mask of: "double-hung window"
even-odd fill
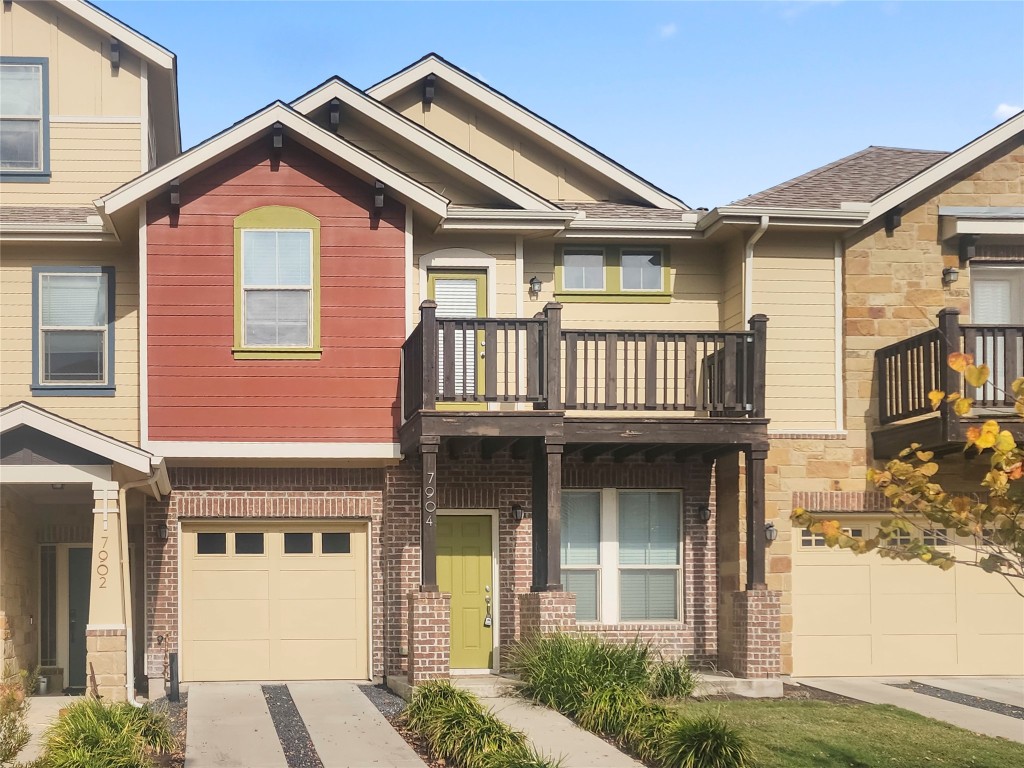
[[[604,490],[568,491],[563,494],[561,541],[562,584],[566,590],[576,595],[578,621],[609,624],[676,621],[682,618],[681,603],[682,564],[681,555],[681,494],[673,491]]]
[[[47,59],[4,57],[0,61],[0,173],[5,181],[22,181],[45,180],[49,172],[48,143],[48,112]]]
[[[302,210],[280,207],[268,207],[255,210],[236,218],[236,335],[234,352],[236,357],[319,357],[319,221]]]
[[[33,269],[34,341],[33,390],[35,394],[113,394],[113,349],[114,271],[112,267],[37,267]]]
[[[555,294],[559,301],[576,302],[637,303],[669,303],[672,297],[667,254],[665,248],[654,246],[635,247],[611,245],[564,246],[556,255],[555,274]]]

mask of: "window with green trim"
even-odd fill
[[[302,209],[280,206],[267,206],[244,213],[235,220],[235,356],[242,358],[291,358],[320,357],[319,321],[319,273],[320,221]]]
[[[569,302],[666,303],[671,300],[670,278],[667,254],[662,247],[568,246],[561,249],[556,258],[555,279],[555,291],[559,300]]]

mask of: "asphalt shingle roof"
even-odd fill
[[[0,206],[0,225],[7,224],[77,225],[87,224],[90,216],[98,216],[95,207],[91,206]]]
[[[607,202],[579,201],[581,202],[562,202],[556,203],[565,210],[576,210],[584,212],[587,218],[602,219],[630,219],[660,221],[681,221],[684,211],[651,207],[627,203]]]
[[[741,199],[731,204],[735,206],[826,209],[836,209],[844,202],[871,202],[889,190],[918,174],[948,155],[947,152],[872,146],[773,187]]]

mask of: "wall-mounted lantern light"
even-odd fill
[[[954,267],[947,267],[942,270],[942,283],[947,286],[958,281],[959,276],[959,270]]]
[[[529,286],[529,291],[534,298],[541,292],[542,286],[542,281],[536,276],[530,277]]]
[[[765,526],[765,532],[766,540],[770,543],[774,542],[778,537],[778,531],[775,526],[774,522],[768,522]]]
[[[524,520],[526,516],[526,513],[522,505],[517,503],[512,505],[511,510],[514,518],[518,523]]]
[[[165,523],[161,523],[158,527],[157,533],[160,541],[167,541],[168,537],[168,528]]]
[[[701,505],[698,509],[698,513],[702,522],[706,524],[709,522],[711,515],[711,508],[707,505]]]

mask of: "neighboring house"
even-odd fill
[[[618,640],[649,639],[670,657],[683,655],[749,677],[772,677],[819,653],[824,634],[849,649],[836,600],[813,604],[813,568],[834,563],[821,585],[852,571],[843,553],[803,551],[787,522],[793,504],[866,513],[867,435],[872,383],[870,349],[851,341],[856,328],[876,347],[920,328],[852,326],[851,266],[884,257],[875,234],[891,209],[904,208],[893,236],[920,263],[909,231],[925,196],[974,173],[1011,173],[1001,194],[1021,196],[1020,120],[1015,118],[984,137],[982,154],[867,153],[748,200],[708,212],[691,208],[438,56],[430,55],[364,92],[334,77],[291,103],[275,102],[181,155],[173,151],[91,193],[102,236],[132,272],[132,400],[127,423],[92,398],[42,399],[27,373],[3,379],[4,501],[0,565],[11,658],[87,670],[101,695],[123,697],[144,676],[158,695],[175,653],[182,681],[402,677],[411,681],[500,668],[503,650],[524,633],[573,628]],[[886,283],[893,306],[943,297],[940,268],[924,265]],[[94,644],[78,664],[60,642],[86,606]],[[28,349],[48,329],[15,323],[4,298],[5,349]],[[1005,224],[1019,249],[1015,212],[953,215],[953,228]],[[91,266],[106,246],[80,244],[73,263]],[[134,558],[114,582],[102,567],[124,551]],[[5,284],[11,217],[3,212]],[[92,13],[91,5],[61,4],[62,13]],[[855,573],[834,591],[861,589]],[[1017,146],[1009,165],[990,156]],[[950,161],[956,168],[934,178],[926,174]],[[1012,205],[999,199],[943,205]]]
[[[141,597],[127,613],[120,593],[131,587],[139,597],[143,583],[142,558],[143,495],[166,483],[159,460],[139,448],[139,338],[138,219],[116,233],[92,203],[97,197],[179,153],[174,55],[85,2],[4,2],[0,14],[0,286],[2,293],[0,352],[0,427],[2,431],[2,513],[0,517],[0,632],[4,670],[36,664],[63,672],[53,684],[85,688],[88,656],[100,686],[126,688],[126,652],[141,655],[141,643],[132,650],[132,627],[143,624]],[[99,658],[117,646],[119,661]],[[152,489],[135,481],[155,477]],[[131,569],[122,553],[135,553]]]
[[[787,580],[782,621],[783,670],[797,675],[1024,674],[1024,602],[1002,578],[962,564],[945,573],[919,562],[906,563],[828,549],[821,537],[797,530],[787,537],[789,511],[798,506],[843,520],[843,526],[867,535],[889,509],[884,497],[865,480],[866,469],[916,442],[942,457],[939,477],[948,490],[977,493],[988,461],[963,457],[966,428],[995,417],[1024,441],[1024,426],[1013,412],[1010,384],[1024,372],[1024,114],[1019,114],[952,154],[873,147],[733,204],[768,216],[768,239],[775,222],[798,211],[808,218],[860,210],[861,221],[836,246],[837,281],[842,279],[843,379],[838,395],[846,408],[835,434],[773,435],[768,462],[768,516],[777,515],[792,552],[777,548]],[[992,368],[991,385],[975,391],[944,364],[951,351],[967,351]],[[947,406],[934,413],[927,396],[931,389],[961,392],[977,401],[971,417],[959,418]],[[950,529],[926,529],[924,543],[950,547],[961,560],[975,557]],[[805,380],[804,371],[792,370],[793,382]],[[760,258],[754,254],[755,281]]]

